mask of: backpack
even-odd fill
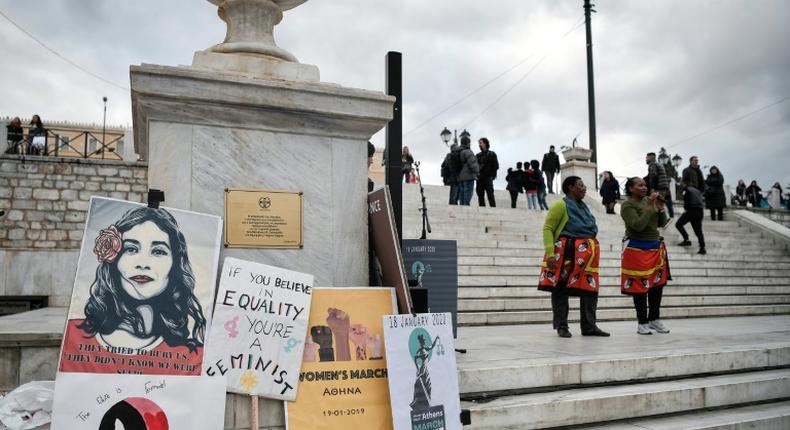
[[[461,156],[462,150],[458,151],[452,152],[449,155],[449,163],[450,173],[453,175],[458,175],[461,171],[463,167],[463,162]]]

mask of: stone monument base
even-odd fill
[[[597,179],[596,174],[597,164],[587,161],[570,160],[560,166],[561,181],[570,176],[577,176],[581,178],[588,189],[588,195],[591,194],[590,190],[594,191],[596,189]]]
[[[192,66],[197,69],[211,70],[227,74],[232,73],[251,78],[261,78],[308,82],[320,82],[319,71],[317,66],[285,61],[260,54],[230,53],[220,53],[208,51],[198,51],[194,54]]]

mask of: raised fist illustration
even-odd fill
[[[355,344],[356,348],[356,354],[355,356],[356,360],[367,360],[367,353],[366,349],[368,338],[367,331],[366,327],[361,324],[355,324],[350,326],[350,340]]]
[[[318,353],[320,346],[312,340],[312,336],[308,336],[305,343],[303,353],[303,362],[316,362],[318,357]]]
[[[325,326],[312,326],[310,332],[313,342],[317,343],[319,347],[319,358],[321,362],[328,361],[334,361],[334,351],[332,347],[333,333],[332,328]]]
[[[370,359],[373,360],[377,360],[382,359],[382,340],[380,335],[377,333],[375,334],[368,334],[368,346],[371,348],[372,352]]]
[[[350,330],[350,317],[345,311],[335,308],[328,308],[328,315],[326,320],[328,325],[332,330],[335,336],[336,358],[337,361],[350,361],[351,359],[349,344],[348,345]]]

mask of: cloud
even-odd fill
[[[568,145],[577,134],[582,145],[588,145],[586,64],[584,26],[561,38],[582,16],[581,0],[559,2],[552,0],[503,0],[480,2],[451,0],[417,1],[312,0],[286,13],[275,34],[278,45],[294,53],[303,62],[320,66],[322,81],[375,90],[384,89],[384,55],[390,50],[403,52],[404,132],[409,131],[487,81],[529,57],[521,65],[407,136],[404,141],[423,162],[423,177],[429,183],[441,183],[438,167],[447,150],[438,137],[442,128],[469,129],[474,138],[488,136],[503,168],[496,186],[504,187],[504,169],[518,161],[541,158],[549,145]],[[790,16],[790,3],[782,0],[681,1],[643,2],[611,0],[598,2],[593,19],[593,36],[599,170],[611,170],[620,176],[644,174],[643,154],[678,142],[790,95],[790,56],[786,46],[790,33],[782,18]],[[93,72],[128,87],[128,65],[146,63],[171,65],[190,64],[193,52],[223,41],[225,28],[211,3],[191,0],[75,2],[40,0],[31,6],[21,1],[0,0],[0,9],[55,50]],[[0,101],[0,114],[28,116],[35,111],[50,119],[96,121],[101,118],[101,96],[108,95],[111,123],[131,123],[130,95],[78,71],[39,46],[8,23],[0,20],[0,48],[4,54],[0,75],[6,89]],[[786,146],[790,138],[790,101],[669,149],[687,159],[692,153],[700,156],[702,164],[718,164],[727,179],[754,178],[764,186],[777,180],[788,183]],[[377,147],[385,145],[382,131],[372,138]]]

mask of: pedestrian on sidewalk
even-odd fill
[[[611,171],[603,171],[603,180],[600,189],[600,194],[602,198],[602,203],[606,208],[606,214],[615,214],[614,208],[618,200],[621,199],[619,183],[613,175]]]
[[[524,187],[529,210],[539,210],[538,201],[538,191],[540,183],[539,175],[543,176],[540,170],[535,169],[533,164],[525,162],[525,166],[527,166],[527,170],[525,172],[525,178]],[[536,163],[538,161],[532,160]]]
[[[548,211],[543,228],[544,257],[537,289],[551,292],[551,298],[553,317],[553,326],[559,336],[565,338],[572,337],[568,327],[569,296],[580,296],[580,308],[581,330],[583,336],[610,336],[596,325],[596,315],[599,287],[599,244],[596,238],[598,230],[596,221],[588,206],[583,201],[586,191],[586,186],[578,176],[568,176],[562,183],[563,198],[555,202]]]
[[[621,205],[620,213],[626,228],[621,266],[621,293],[633,296],[638,322],[637,333],[644,335],[652,334],[652,330],[662,333],[670,333],[660,319],[660,310],[663,288],[671,278],[665,244],[657,229],[666,225],[668,220],[663,199],[660,193],[654,191],[648,195],[648,186],[642,178],[634,177],[627,180],[624,191],[628,197]]]
[[[461,170],[458,176],[460,199],[462,205],[470,206],[475,180],[480,170],[476,156],[470,148],[471,140],[466,136],[461,137],[461,151],[460,156],[462,164]]]
[[[648,174],[645,178],[646,184],[650,193],[657,192],[661,195],[670,218],[674,217],[673,204],[669,187],[670,183],[670,179],[666,173],[666,169],[657,161],[655,152],[651,152],[646,155],[646,163],[648,166]]]
[[[479,167],[479,173],[477,179],[477,185],[476,190],[480,207],[485,207],[485,196],[487,195],[490,207],[495,207],[496,205],[493,186],[493,182],[496,177],[499,166],[496,153],[490,150],[490,142],[485,136],[478,140],[480,151],[476,156]]]
[[[697,237],[699,248],[698,254],[705,255],[706,253],[704,237],[702,227],[702,222],[704,215],[704,202],[701,191],[685,182],[682,182],[684,203],[684,212],[676,222],[676,227],[684,239],[678,246],[692,246],[689,240],[689,236],[684,227],[684,225],[690,222],[695,235]]]
[[[547,190],[545,181],[543,176],[543,172],[539,169],[540,163],[536,160],[531,160],[530,165],[536,172],[535,179],[538,181],[537,196],[538,205],[540,210],[548,210],[549,208],[547,204],[545,199],[547,194]]]
[[[507,185],[506,188],[509,191],[511,200],[511,208],[516,208],[518,195],[523,192],[524,172],[522,169],[522,162],[517,162],[515,170],[508,168],[508,172],[506,178]]]
[[[549,152],[544,154],[541,167],[542,172],[545,172],[546,176],[546,181],[548,185],[548,190],[550,194],[554,194],[553,187],[553,181],[556,173],[560,172],[560,163],[558,155],[556,154],[554,145],[550,145]]]
[[[709,174],[705,181],[707,188],[705,192],[705,198],[706,206],[710,211],[712,221],[723,221],[723,209],[726,203],[726,198],[723,186],[724,186],[724,181],[723,176],[716,166],[712,166],[709,171]]]
[[[441,174],[444,184],[450,186],[449,197],[449,205],[457,205],[460,199],[460,189],[458,177],[461,171],[463,164],[461,157],[461,146],[456,143],[453,143],[441,166]]]

